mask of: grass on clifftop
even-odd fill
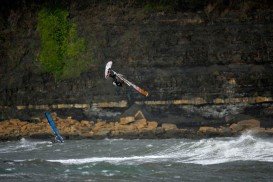
[[[62,79],[76,77],[80,75],[84,70],[85,72],[91,62],[81,59],[81,55],[85,49],[85,42],[83,38],[79,38],[77,34],[77,29],[76,24],[69,21],[68,17],[69,13],[65,10],[59,9],[50,10],[45,8],[40,10],[38,16],[38,30],[40,35],[41,41],[41,49],[38,58],[39,61],[46,72],[52,73],[57,80]]]

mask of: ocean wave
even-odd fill
[[[185,148],[186,143],[182,143],[179,145],[174,146],[164,151],[159,152],[162,154],[167,153],[169,157],[171,156],[177,160],[177,162],[190,163],[206,165],[223,163],[227,162],[242,161],[262,161],[273,162],[273,153],[272,155],[273,147],[273,143],[270,141],[265,139],[257,138],[248,133],[244,134],[237,138],[220,138],[204,139],[194,142],[187,148]]]
[[[273,143],[266,139],[257,138],[249,134],[245,134],[241,136],[236,138],[216,138],[197,140],[182,140],[171,145],[166,145],[155,152],[145,155],[141,156],[113,157],[99,157],[83,158],[61,159],[47,160],[53,162],[58,162],[64,164],[81,164],[90,163],[107,162],[117,164],[123,163],[130,164],[138,164],[152,162],[162,162],[167,161],[183,163],[189,163],[205,165],[217,164],[222,163],[238,161],[256,161],[273,162]]]

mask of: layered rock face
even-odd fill
[[[116,4],[85,3],[72,0],[68,6],[71,20],[78,25],[78,34],[88,42],[84,59],[93,59],[94,63],[89,72],[83,73],[80,77],[56,82],[49,74],[42,72],[36,59],[39,52],[39,35],[36,30],[37,16],[37,9],[41,8],[40,4],[24,4],[25,8],[9,8],[1,18],[1,24],[0,79],[1,92],[0,97],[1,110],[0,115],[2,120],[13,118],[29,120],[34,117],[42,117],[42,113],[46,110],[56,111],[59,115],[88,120],[95,118],[109,119],[117,117],[134,103],[147,105],[149,112],[159,118],[158,122],[175,124],[179,127],[232,124],[240,114],[261,118],[261,126],[266,127],[272,127],[273,63],[273,12],[270,8],[252,10],[234,9],[227,9],[222,12],[215,12],[207,5],[197,11],[180,11],[172,12],[156,11],[148,12],[139,7],[133,7]],[[134,82],[149,91],[149,97],[145,98],[128,87],[114,88],[110,81],[104,80],[103,76],[105,63],[111,59],[114,63],[113,67]]]

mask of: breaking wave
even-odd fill
[[[165,145],[157,150],[156,152],[152,152],[145,155],[140,155],[125,157],[100,157],[80,158],[48,160],[46,161],[54,162],[58,162],[64,164],[81,164],[90,163],[107,162],[115,164],[139,164],[153,162],[155,163],[160,162],[164,162],[171,161],[169,162],[189,163],[207,165],[231,162],[236,161],[256,161],[273,162],[273,143],[268,139],[257,138],[249,134],[245,134],[237,138],[217,138],[197,140],[177,140],[171,144]]]

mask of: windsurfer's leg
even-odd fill
[[[122,87],[122,83],[116,80],[114,82],[113,80],[113,85],[117,86]]]

